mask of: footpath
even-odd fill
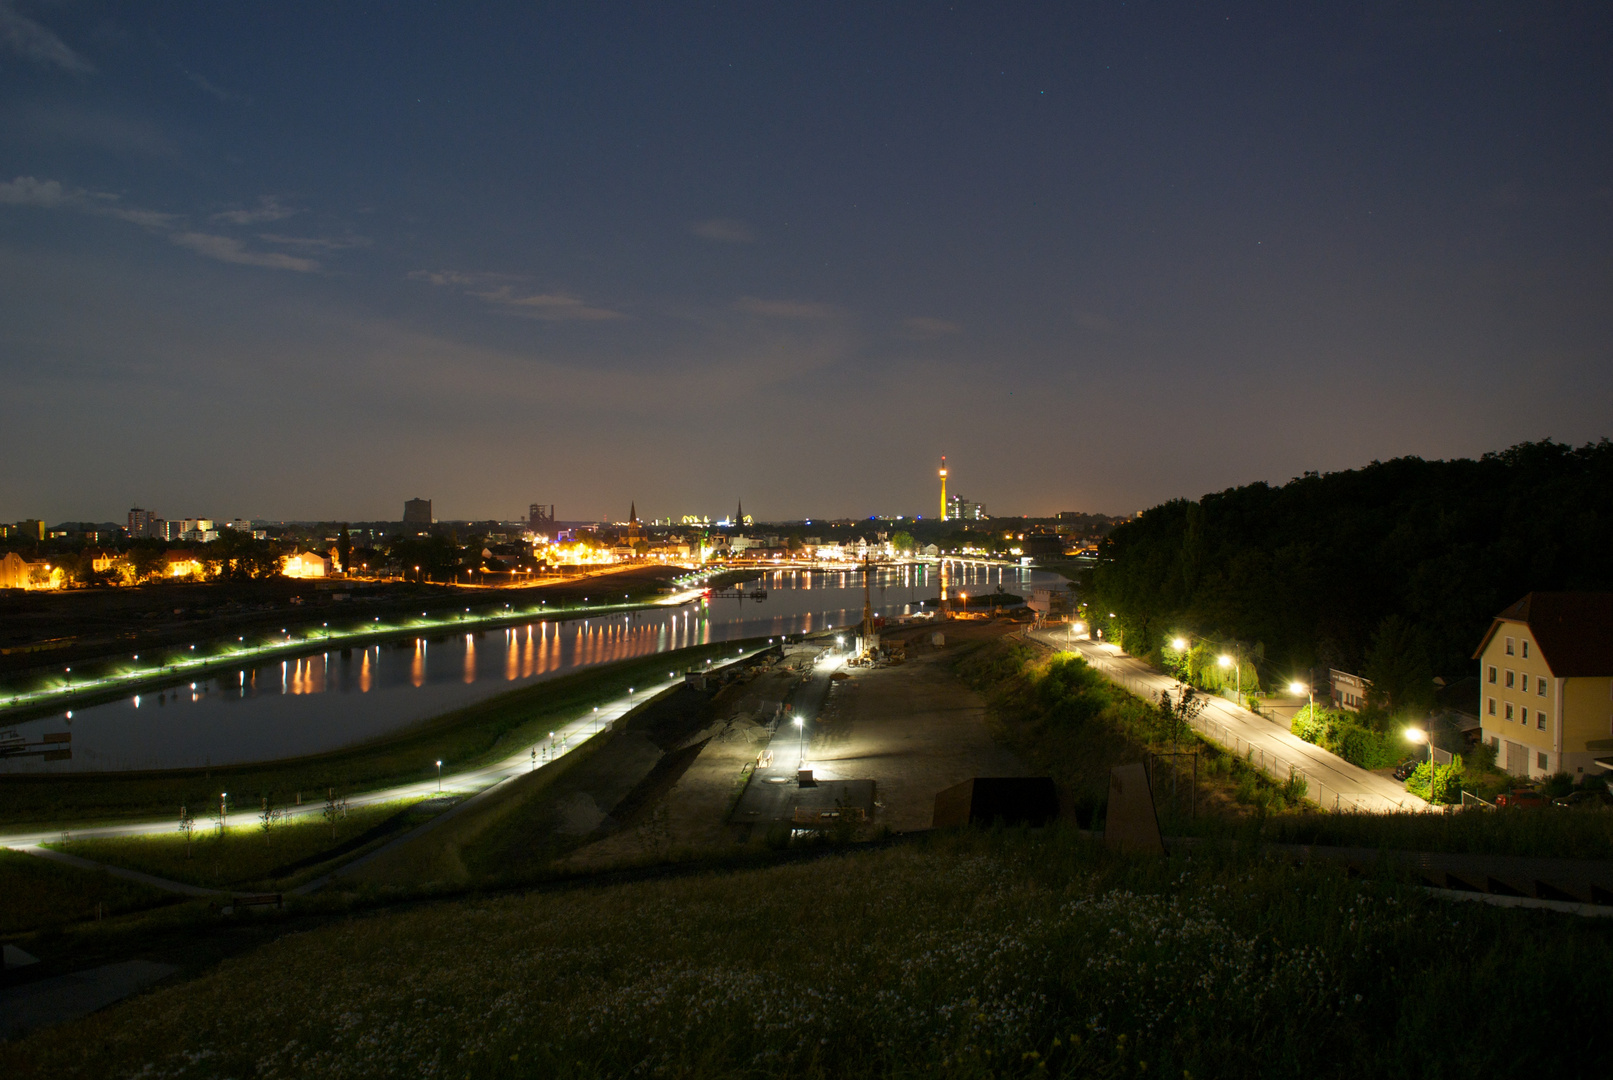
[[[1401,783],[1359,767],[1292,734],[1285,726],[1217,697],[1205,695],[1206,706],[1192,725],[1200,734],[1229,750],[1281,783],[1298,776],[1307,782],[1306,798],[1329,810],[1378,813],[1430,811],[1429,803],[1405,791]],[[1177,689],[1180,681],[1129,655],[1113,645],[1084,638],[1073,638],[1066,628],[1027,631],[1029,638],[1055,650],[1077,652],[1107,678],[1145,700],[1157,701],[1161,693]]]
[[[477,796],[508,779],[566,755],[646,701],[684,681],[679,674],[584,713],[536,743],[522,747],[504,759],[476,769],[444,774],[438,779],[375,790],[350,797],[347,806],[363,806],[449,794]],[[175,818],[72,829],[35,827],[0,832],[0,847],[100,870],[103,864],[50,851],[41,845],[75,839],[139,836],[175,832]],[[208,895],[214,891],[120,868],[105,867],[111,874],[187,895]],[[258,821],[258,810],[250,808],[223,815],[223,828],[251,827]],[[323,802],[284,807],[286,821],[323,814]],[[771,645],[736,651],[727,663],[741,662]],[[220,827],[220,818],[216,814],[205,821],[207,827]],[[415,832],[441,822],[436,817]]]

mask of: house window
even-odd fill
[[[1511,722],[1514,718],[1514,706],[1511,702],[1505,704],[1505,719]]]
[[[1529,684],[1529,676],[1525,673],[1520,674],[1520,681],[1521,689],[1525,692],[1527,692]]]
[[[1520,714],[1520,721],[1523,725],[1527,726],[1529,719],[1528,709],[1526,707],[1521,709]]]
[[[1489,698],[1487,701],[1487,714],[1493,716],[1497,714],[1496,703],[1495,698]]]
[[[1530,654],[1529,647],[1529,643],[1527,639],[1523,639],[1521,642],[1521,654],[1523,658],[1528,658]]]
[[[1547,717],[1543,710],[1537,710],[1536,716],[1537,730],[1545,731],[1547,724]]]
[[[1507,670],[1505,674],[1505,685],[1509,688],[1515,687],[1515,672],[1511,670]]]
[[[1515,641],[1512,637],[1505,638],[1505,653],[1510,656],[1515,654]]]
[[[1547,754],[1543,752],[1539,752],[1537,755],[1537,767],[1542,770],[1548,769],[1548,761]]]
[[[1545,678],[1537,678],[1536,683],[1538,696],[1546,696],[1547,692],[1547,684]]]
[[[1500,745],[1500,740],[1499,736],[1492,736],[1490,740],[1490,747],[1494,750],[1499,751]]]
[[[1497,682],[1498,672],[1496,667],[1490,666],[1488,669],[1488,682],[1494,684]]]

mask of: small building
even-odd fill
[[[170,551],[163,554],[162,577],[177,579],[204,577],[205,572],[204,564],[191,551]]]
[[[1353,712],[1358,712],[1365,706],[1371,681],[1360,676],[1330,668],[1329,678],[1331,698],[1335,707]]]
[[[1073,608],[1071,594],[1069,588],[1035,587],[1031,591],[1027,606],[1042,618],[1052,618],[1070,613]]]
[[[1496,751],[1497,765],[1516,776],[1542,778],[1562,771],[1577,781],[1596,769],[1613,770],[1613,593],[1567,592],[1532,592],[1498,614],[1472,658],[1479,661],[1482,739]]]
[[[314,552],[298,552],[286,557],[282,563],[281,574],[291,578],[321,578],[329,576],[332,570],[330,557]]]
[[[940,550],[937,544],[931,543],[923,547],[920,554],[927,558],[938,558],[940,554]]]

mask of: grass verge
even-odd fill
[[[125,914],[168,902],[174,895],[97,871],[86,870],[15,851],[0,850],[0,934],[13,934]]]
[[[258,825],[233,827],[221,833],[201,822],[190,844],[178,832],[138,836],[84,839],[47,845],[54,849],[99,862],[207,888],[260,888],[266,891],[286,888],[313,875],[330,860],[350,858],[410,827],[422,823],[448,805],[441,801],[416,799],[352,808],[332,825],[320,816],[302,816],[276,824],[266,832]]]

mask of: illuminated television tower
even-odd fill
[[[941,520],[946,520],[947,514],[946,478],[947,478],[946,458],[944,454],[941,459],[941,466],[939,471],[941,492],[940,490],[940,516]]]

